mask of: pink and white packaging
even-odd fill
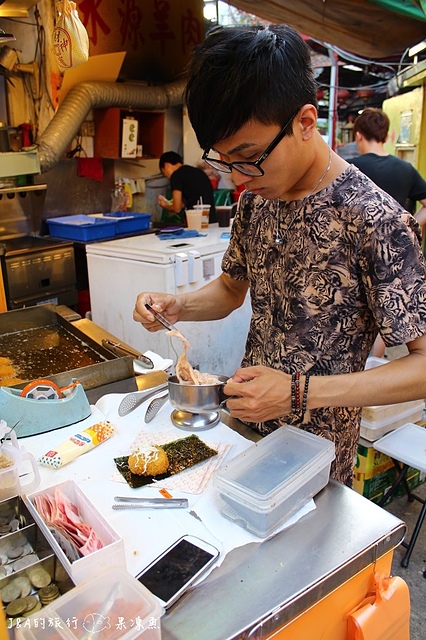
[[[72,481],[65,481],[22,497],[24,501],[36,522],[52,548],[73,581],[76,585],[88,580],[100,571],[114,567],[126,568],[124,541],[99,512],[77,484]],[[103,543],[103,547],[92,552],[85,556],[71,562],[66,555],[60,545],[54,537],[38,512],[34,505],[34,498],[39,495],[46,494],[53,496],[56,488],[63,492],[71,502],[77,506],[81,519],[88,524],[92,525],[97,535]]]

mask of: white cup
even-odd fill
[[[39,486],[40,482],[40,477],[36,461],[33,455],[10,444],[2,444],[0,452],[3,456],[3,460],[11,464],[0,469],[0,501],[25,493],[31,492]],[[20,479],[20,473],[26,473],[22,476],[25,480]],[[29,472],[27,463],[29,463]]]
[[[196,210],[195,208],[191,210],[186,210],[186,215],[187,225],[188,229],[193,230],[201,231],[202,227],[203,217],[203,209]]]

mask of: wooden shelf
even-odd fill
[[[29,9],[36,5],[39,0],[5,0],[0,6],[0,17],[28,17],[29,13]]]
[[[101,157],[114,159],[121,158],[122,120],[127,117],[132,117],[138,121],[138,142],[143,148],[143,157],[159,158],[164,149],[164,131],[165,115],[164,111],[150,111],[126,110],[116,107],[103,109],[94,109],[95,134],[94,143],[94,154]]]

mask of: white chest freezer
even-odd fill
[[[90,244],[86,246],[92,320],[134,348],[143,352],[149,349],[166,358],[177,360],[170,339],[163,330],[152,334],[134,321],[132,316],[137,296],[141,291],[159,291],[172,294],[188,292],[202,287],[221,273],[221,261],[229,241],[222,238],[223,229],[211,224],[204,237],[161,240],[153,234],[132,237],[100,243]],[[184,322],[176,324],[193,347],[188,354],[188,360],[202,371],[231,376],[241,363],[249,325],[251,311],[249,294],[243,306],[224,319],[210,322]],[[182,352],[182,345],[174,339],[173,344],[180,356]]]

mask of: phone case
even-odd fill
[[[136,578],[154,594],[166,609],[170,608],[217,559],[220,553],[218,549],[209,543],[194,536],[187,535],[181,537],[154,560]]]

